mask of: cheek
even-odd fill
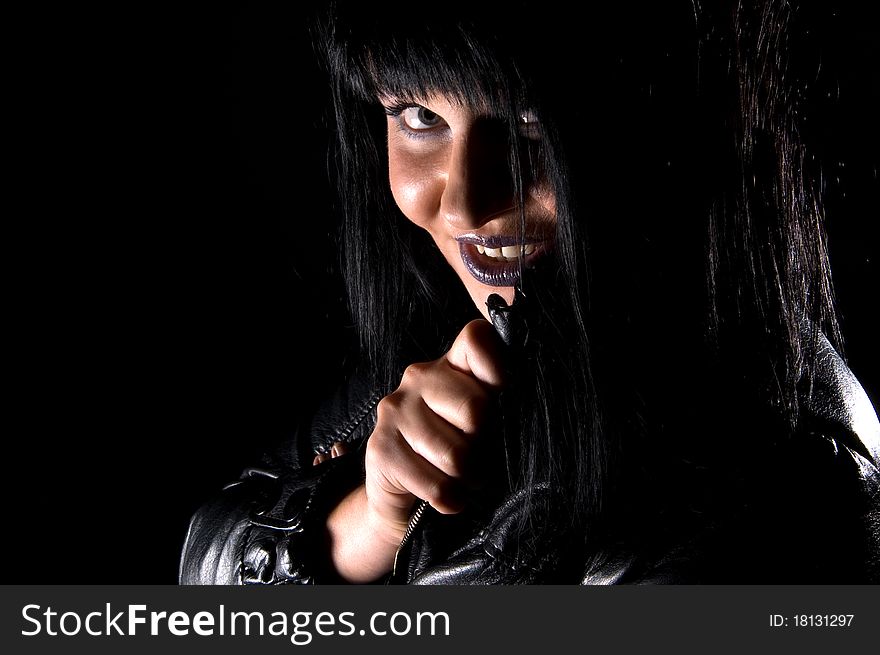
[[[406,152],[389,144],[389,179],[392,195],[401,212],[412,222],[428,230],[438,213],[443,188],[442,177],[433,165],[422,158]]]
[[[530,194],[535,203],[541,208],[541,215],[546,217],[552,222],[556,222],[556,196],[551,184],[546,181],[543,181],[533,186]]]

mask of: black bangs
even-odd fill
[[[461,18],[468,13],[450,10],[444,5],[442,14],[431,15],[429,21],[418,20],[398,7],[387,9],[337,3],[334,8],[333,27],[324,31],[324,51],[331,72],[336,79],[345,81],[354,95],[370,103],[383,94],[401,101],[414,101],[436,94],[442,94],[464,104],[476,107],[495,115],[506,115],[513,110],[531,108],[527,99],[527,82],[514,60],[512,47],[520,38],[513,22],[507,28],[503,15],[495,15],[490,25],[485,19],[488,13],[483,11],[471,20]]]

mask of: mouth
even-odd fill
[[[506,236],[481,237],[473,235],[457,237],[463,262],[469,273],[478,281],[488,286],[501,287],[514,286],[519,279],[521,268],[531,268],[535,262],[550,251],[552,242],[538,238],[525,238]]]

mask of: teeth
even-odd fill
[[[535,244],[527,244],[524,246],[517,244],[518,245],[505,246],[498,248],[491,248],[480,245],[475,245],[478,252],[487,256],[505,261],[510,261],[518,259],[522,254],[529,255],[535,251]]]

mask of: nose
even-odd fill
[[[440,211],[444,220],[458,229],[477,229],[493,217],[515,207],[514,186],[511,172],[509,140],[506,125],[487,119],[476,119],[464,132],[454,135],[448,166],[446,184],[441,198]]]

